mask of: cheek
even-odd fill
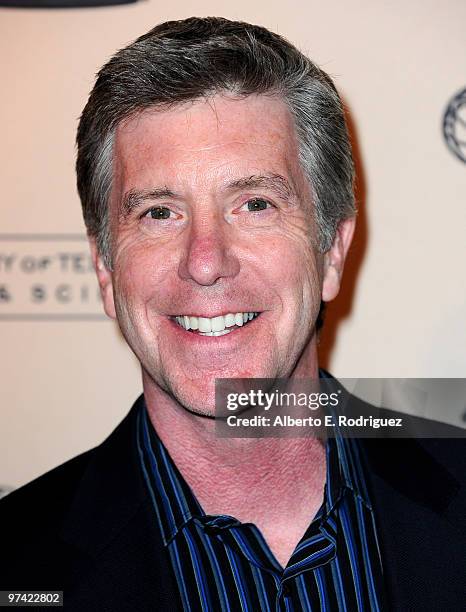
[[[137,264],[135,260],[126,263],[121,260],[115,265],[114,280],[114,286],[115,304],[118,320],[122,330],[139,327],[144,319],[145,304],[148,302],[153,282],[148,277],[146,266]]]
[[[166,248],[155,247],[154,241],[144,236],[135,239],[121,240],[114,261],[115,274],[117,291],[129,302],[139,303],[147,301],[151,296],[155,296],[162,286],[167,287],[169,274],[173,267],[170,264],[170,254]]]
[[[320,301],[321,287],[321,276],[318,258],[307,239],[294,237],[292,238],[276,239],[267,244],[267,248],[263,248],[263,267],[264,271],[282,298],[295,303],[296,306],[306,306],[310,302]]]

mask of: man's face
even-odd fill
[[[292,116],[282,101],[262,96],[250,96],[241,100],[218,96],[208,100],[179,106],[169,111],[147,111],[119,126],[114,145],[114,176],[110,206],[113,272],[100,268],[99,277],[107,314],[117,317],[123,334],[142,364],[145,383],[162,388],[190,411],[212,415],[214,407],[214,380],[220,378],[289,376],[310,346],[315,348],[314,325],[319,309],[325,272],[323,258],[316,249],[317,233],[312,214],[312,196],[298,161],[298,148]]]

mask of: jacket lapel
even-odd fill
[[[71,569],[69,586],[65,593],[67,609],[79,611],[113,611],[121,609],[144,611],[180,609],[177,586],[174,580],[170,559],[163,545],[152,507],[146,492],[139,465],[135,431],[137,410],[143,398],[139,398],[129,414],[104,443],[96,448],[82,480],[61,532],[62,539],[80,553],[72,555],[74,565]]]
[[[464,596],[464,584],[460,577],[447,579],[451,574],[450,568],[464,567],[464,537],[459,525],[462,514],[459,492],[460,488],[458,480],[429,451],[437,445],[462,444],[463,440],[366,439],[361,442],[367,465],[367,481],[376,521],[390,611],[441,610],[457,609]]]

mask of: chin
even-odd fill
[[[216,376],[208,375],[193,380],[184,378],[180,379],[172,379],[166,381],[169,394],[190,414],[204,417],[215,418],[216,414],[216,386],[215,381],[219,379],[267,378],[269,377],[268,373],[255,371],[241,372],[232,370],[227,372],[219,372]]]
[[[189,387],[185,387],[180,389],[170,387],[172,395],[175,399],[186,411],[194,416],[199,416],[213,418],[215,417],[215,387],[213,384],[211,389],[197,390],[189,389]]]

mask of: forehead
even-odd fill
[[[114,149],[115,177],[119,183],[130,183],[137,178],[144,182],[153,180],[155,175],[170,170],[173,180],[194,180],[194,173],[198,177],[200,168],[213,178],[217,178],[221,175],[262,171],[287,173],[291,177],[299,173],[298,148],[293,118],[286,104],[278,98],[254,95],[241,99],[218,95],[209,99],[176,106],[169,110],[149,109],[120,124],[117,129]]]

